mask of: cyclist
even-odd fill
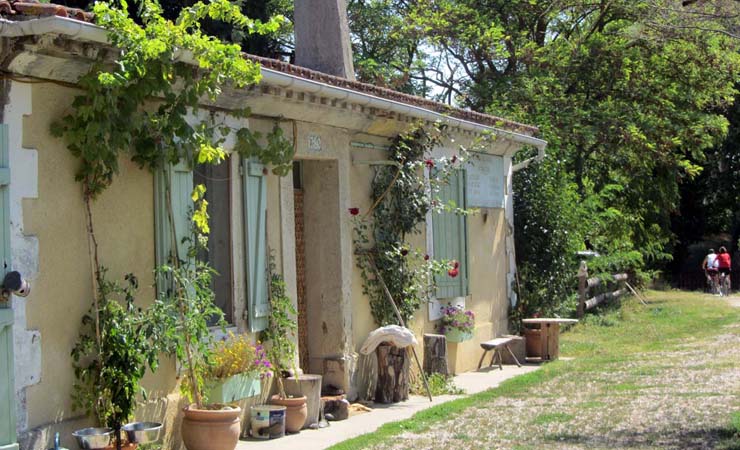
[[[728,295],[731,288],[731,280],[730,276],[731,272],[731,258],[726,248],[723,246],[719,248],[719,253],[717,256],[717,265],[720,276],[720,292],[722,293],[724,285],[726,287],[723,294]]]
[[[718,282],[717,255],[713,249],[709,249],[709,253],[705,257],[702,263],[702,268],[705,272],[706,277],[711,289],[711,294],[718,294],[719,286]]]

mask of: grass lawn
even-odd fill
[[[589,316],[561,336],[561,360],[546,365],[540,370],[509,380],[497,388],[450,402],[421,412],[408,420],[386,424],[377,431],[336,445],[331,449],[519,449],[644,449],[655,448],[740,450],[740,310],[715,297],[693,293],[670,291],[648,293],[647,307],[630,297],[620,307]]]

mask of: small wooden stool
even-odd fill
[[[500,352],[502,347],[506,349],[512,357],[518,367],[522,367],[518,360],[509,347],[509,344],[514,340],[511,338],[502,337],[483,342],[480,345],[484,352],[480,359],[478,366],[479,370],[488,351],[493,351],[489,367],[493,366],[496,358],[498,355],[498,364],[501,371],[502,369],[502,356]]]

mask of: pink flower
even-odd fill
[[[432,169],[435,165],[434,160],[432,159],[426,159],[425,162],[426,167],[430,169]]]
[[[355,207],[353,207],[348,209],[349,213],[353,216],[357,216],[359,213],[359,208]]]

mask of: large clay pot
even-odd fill
[[[235,407],[228,409],[196,409],[194,404],[183,408],[184,416],[181,427],[181,434],[183,442],[188,450],[233,450],[237,445],[241,430],[240,422],[241,408]]]
[[[287,433],[298,433],[304,426],[308,415],[307,402],[306,396],[296,397],[282,398],[278,395],[273,395],[271,398],[270,403],[275,405],[286,406],[286,411],[285,428]]]

